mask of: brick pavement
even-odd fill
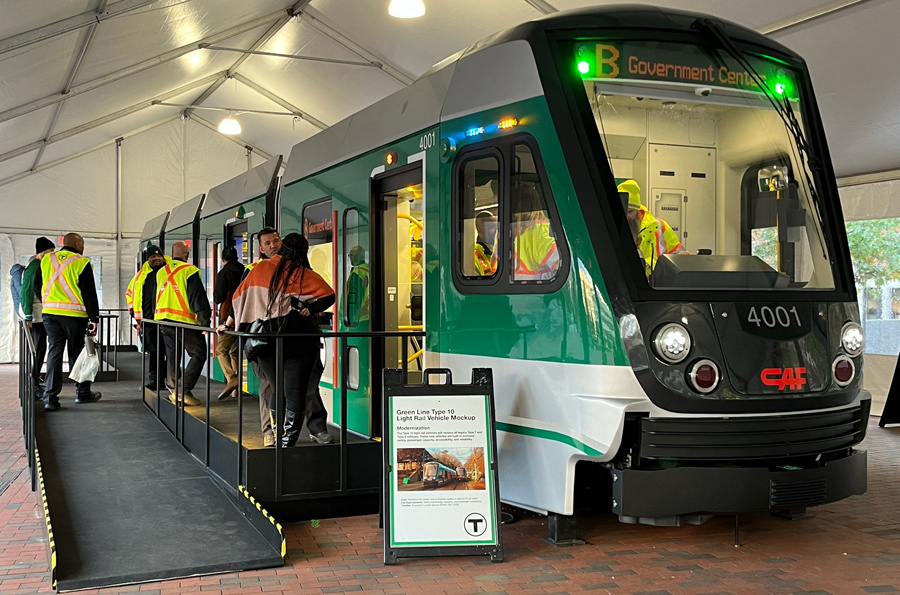
[[[622,525],[611,514],[579,519],[579,534],[588,544],[569,548],[554,548],[540,540],[546,533],[545,519],[530,516],[504,528],[505,564],[492,564],[485,558],[468,557],[406,560],[391,568],[381,564],[381,534],[374,516],[324,520],[314,529],[309,522],[287,525],[288,559],[285,568],[242,572],[87,591],[81,593],[160,595],[184,593],[215,595],[262,593],[306,594],[349,593],[356,595],[506,593],[597,593],[653,595],[795,594],[831,594],[900,593],[900,429],[879,429],[873,421],[863,447],[869,450],[869,490],[866,495],[813,509],[814,517],[790,522],[762,514],[745,515],[741,521],[742,547],[733,547],[733,517],[716,517],[703,525],[674,528]],[[53,593],[48,578],[47,548],[41,512],[24,470],[0,496],[0,594]],[[17,394],[17,367],[2,364],[0,374],[0,478],[25,468]]]

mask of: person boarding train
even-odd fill
[[[167,326],[161,328],[165,346],[168,377],[167,384],[170,391],[170,401],[177,405],[177,388],[175,382],[176,368],[182,362],[181,353],[176,353],[176,331],[183,331],[182,348],[192,358],[184,369],[181,381],[185,406],[197,406],[201,402],[193,396],[192,392],[208,356],[206,342],[200,328],[210,326],[211,310],[198,268],[186,262],[191,251],[186,243],[178,241],[172,246],[172,262],[165,265],[156,273],[157,293],[154,316],[156,320],[165,320],[198,326],[198,330],[179,329]]]

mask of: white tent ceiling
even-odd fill
[[[300,113],[303,118],[243,113],[240,140],[261,156],[290,153],[291,146],[409,83],[437,62],[487,35],[550,12],[612,2],[601,0],[425,0],[427,12],[423,18],[402,21],[387,15],[388,0],[0,0],[0,194],[3,184],[149,127],[178,117],[185,109],[159,105],[155,102]],[[897,0],[753,0],[656,0],[650,4],[709,13],[764,32],[804,56],[810,65],[837,174],[844,176],[900,169],[900,66],[892,52],[900,10]],[[189,117],[218,123],[223,112],[187,109]],[[327,61],[246,54],[246,50],[306,56]]]

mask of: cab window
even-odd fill
[[[529,293],[554,291],[563,282],[568,254],[562,236],[562,231],[545,172],[533,137],[523,134],[511,137],[505,137],[468,147],[462,151],[455,166],[454,217],[456,222],[454,278],[459,289],[468,293]],[[529,286],[535,285],[545,286],[539,290]]]
[[[494,278],[497,273],[495,252],[498,248],[497,240],[500,186],[500,161],[497,155],[474,155],[461,166],[460,195],[459,248],[458,269],[464,278],[477,280]]]
[[[510,188],[510,218],[508,236],[512,242],[510,269],[510,280],[515,283],[532,282],[544,283],[553,280],[558,274],[560,266],[560,255],[556,239],[555,225],[551,219],[538,174],[533,154],[529,146],[523,143],[515,145]]]

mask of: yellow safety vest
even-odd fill
[[[367,263],[360,263],[352,268],[349,274],[347,284],[347,288],[348,310],[347,315],[349,324],[353,326],[369,320],[369,268]]]
[[[143,271],[143,269],[135,274],[131,279],[128,284],[126,289],[125,296],[126,303],[128,308],[131,309],[133,302],[133,296],[134,286],[137,279]]]
[[[531,224],[515,238],[514,243],[515,262],[516,266],[513,279],[517,281],[528,281],[549,280],[555,277],[560,264],[560,258],[556,241],[550,233],[550,222],[536,222]]]
[[[640,207],[643,214],[639,236],[640,242],[638,247],[645,264],[645,272],[648,278],[661,254],[677,254],[685,251],[677,235],[668,223],[663,220],[653,217],[645,207]]]
[[[491,276],[495,271],[496,262],[492,260],[492,256],[487,255],[484,248],[481,244],[475,243],[475,266],[476,274],[480,276]]]
[[[144,284],[148,275],[155,274],[148,262],[145,262],[141,270],[137,273],[133,279],[135,284],[133,290],[133,311],[135,320],[139,322],[142,320],[142,297]],[[168,265],[173,263],[170,257],[164,255],[165,263]]]
[[[135,302],[135,291],[140,295],[142,285],[147,273],[150,269],[149,265],[145,262],[142,267],[131,279],[127,287],[125,294],[126,302],[130,310]],[[139,295],[137,301],[137,305],[134,309],[136,318],[140,320],[141,299]]]
[[[41,267],[43,283],[42,290],[43,314],[48,314],[73,317],[88,318],[78,281],[80,275],[90,263],[89,259],[76,253],[64,250],[42,256]]]
[[[186,263],[174,261],[168,263],[157,271],[157,294],[155,320],[168,320],[191,324],[198,324],[198,316],[190,307],[187,295],[187,281],[194,273],[199,274],[200,270],[194,266]]]

